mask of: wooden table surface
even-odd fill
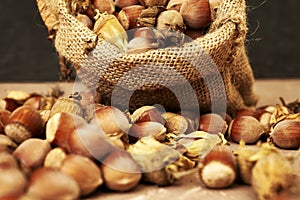
[[[183,199],[187,199],[191,200],[195,199],[209,199],[216,200],[220,199],[233,200],[250,200],[257,199],[254,192],[250,186],[242,185],[235,185],[231,188],[219,190],[212,190],[202,187],[196,173],[186,177],[182,181],[181,179],[180,184],[166,187],[162,187],[146,185],[141,184],[132,191],[124,193],[118,193],[101,190],[91,197],[86,198],[88,199],[115,200],[123,200],[127,199],[136,200],[161,200],[174,199],[178,200]],[[300,79],[261,79],[255,81],[255,91],[258,96],[259,94],[260,99],[257,106],[281,103],[278,97],[283,97],[288,102],[293,101],[300,97]],[[21,90],[29,92],[47,92],[52,87],[59,86],[64,90],[66,95],[72,94],[74,83],[67,83],[47,82],[45,83],[0,83],[0,98],[5,95],[6,90]]]

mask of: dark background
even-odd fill
[[[0,17],[0,36],[1,40],[0,53],[0,82],[25,82],[48,81],[59,81],[59,66],[57,56],[52,42],[47,41],[47,31],[40,17],[35,0],[18,1],[6,0],[0,0],[0,6],[1,10]],[[283,1],[279,0],[247,0],[248,8],[248,17],[249,29],[246,43],[251,64],[254,74],[257,79],[262,78],[300,78],[299,52],[298,50],[300,43],[300,32],[299,19],[300,15],[298,11],[300,7],[300,1],[294,0]]]

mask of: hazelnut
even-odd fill
[[[0,152],[0,169],[18,168],[18,164],[17,161],[10,153],[6,152]]]
[[[127,191],[133,189],[138,184],[142,177],[141,170],[138,164],[137,163],[127,151],[119,150],[120,149],[116,149],[110,153],[102,162],[100,166],[101,168],[105,186],[109,189],[116,191]]]
[[[178,31],[178,30],[183,32],[186,28],[183,17],[182,16],[178,11],[174,10],[167,10],[162,12],[158,15],[156,28],[160,30],[167,30]]]
[[[183,116],[178,114],[174,114],[173,116],[167,116],[166,120],[166,124],[167,132],[169,133],[173,133],[177,135],[186,133],[192,130],[190,129],[189,125],[189,122],[186,117]],[[168,115],[165,112],[164,116]]]
[[[106,155],[110,150],[112,146],[109,141],[106,137],[104,133],[97,127],[93,125],[89,124],[81,117],[77,115],[65,113],[57,113],[49,119],[46,128],[46,138],[48,142],[64,149],[69,153],[74,153],[82,155],[90,158],[94,157],[98,159]]]
[[[191,28],[193,29],[197,29],[202,28],[208,25],[211,21],[211,14],[209,2],[208,0],[185,0],[182,4],[180,9],[180,13],[182,16],[186,25]]]
[[[74,114],[67,113],[61,112],[63,113],[57,113],[50,117],[46,125],[46,138],[48,142],[56,146],[58,146],[67,150],[69,150],[69,146],[68,142],[69,136],[71,133],[75,132],[77,128],[83,126],[87,123],[83,118],[79,116]]]
[[[77,183],[73,178],[61,171],[56,170],[49,168],[45,168],[43,167],[36,170],[31,174],[28,187],[27,194],[36,198],[41,199],[49,200],[56,199],[77,199],[80,195],[80,189]]]
[[[91,1],[94,6],[94,8],[99,10],[102,13],[107,12],[105,13],[112,14],[116,11],[115,10],[114,1],[112,0],[93,0]]]
[[[130,127],[129,132],[129,141],[130,139],[134,140],[129,143],[134,143],[140,138],[149,136],[153,136],[156,140],[160,141],[164,141],[166,134],[166,129],[161,123],[149,121],[148,122],[144,122],[136,123]]]
[[[200,177],[205,186],[209,187],[210,188],[224,188],[228,187],[232,185],[236,179],[237,175],[237,166],[234,155],[229,147],[224,145],[218,145],[213,148],[204,158],[202,162],[203,165],[200,170]]]
[[[11,112],[15,110],[17,108],[21,106],[22,104],[13,99],[9,98],[3,98],[5,99],[0,99],[0,108],[3,109],[7,110]]]
[[[245,108],[241,109],[240,109],[236,111],[235,116],[235,117],[244,116],[252,116],[255,111],[256,110]]]
[[[35,96],[33,96],[26,100],[24,104],[23,105],[31,106],[35,108],[37,110],[42,110],[46,107],[47,103],[45,98],[43,96],[39,95]]]
[[[17,149],[17,144],[11,140],[8,136],[0,134],[0,152],[5,152],[12,153],[15,149],[16,147]]]
[[[60,169],[61,166],[63,162],[66,158],[67,157],[67,153],[61,148],[60,147],[56,147],[56,148],[51,149],[46,156],[44,162],[43,166],[49,168]]]
[[[50,151],[51,147],[49,143],[45,140],[34,138],[30,138],[21,143],[12,154],[20,163],[23,168],[26,169],[34,169],[39,167],[43,165],[44,160],[48,152]]]
[[[166,7],[167,10],[175,10],[179,12],[182,4],[184,1],[185,0],[169,0],[169,1]]]
[[[185,30],[185,34],[193,40],[197,39],[198,38],[203,36],[204,35],[203,33],[203,29],[194,29],[188,28]]]
[[[142,5],[146,7],[159,6],[166,6],[166,5],[168,1],[169,0],[139,0],[139,1]]]
[[[64,160],[61,165],[60,170],[65,173],[72,177],[78,184],[80,188],[81,194],[85,196],[86,195],[90,194],[96,190],[103,182],[101,172],[99,167],[90,159],[86,157],[74,154],[69,154]]]
[[[300,146],[300,123],[299,121],[289,120],[285,120],[278,122],[274,127],[274,128],[270,134],[272,140],[278,147],[286,149],[298,149]]]
[[[228,130],[228,134],[230,138],[231,139],[235,142],[239,143],[242,139],[246,144],[251,144],[257,142],[261,136],[264,132],[264,128],[262,124],[255,118],[251,116],[241,116],[234,119],[233,119],[229,126]]]
[[[271,127],[271,123],[270,123],[272,115],[273,114],[269,112],[264,110],[257,110],[251,115],[254,117],[263,125],[264,132],[265,134],[269,134]]]
[[[154,106],[143,106],[137,109],[132,113],[131,118],[134,123],[144,122],[148,122],[149,121],[161,123],[163,125],[166,123],[165,120],[159,110]]]
[[[11,112],[5,109],[1,109],[0,107],[0,134],[3,134],[4,132],[4,128],[6,125],[8,121],[9,117],[11,113]]]
[[[7,136],[8,136],[17,143],[20,143],[29,138],[34,137],[41,136],[41,134],[43,130],[43,121],[38,111],[32,107],[30,106],[21,106],[12,112],[7,123],[4,130]]]
[[[82,23],[90,29],[92,30],[93,28],[93,22],[89,16],[85,14],[78,13],[76,17],[76,19]]]
[[[138,28],[134,31],[133,38],[135,38],[139,37],[148,39],[152,40],[156,39],[156,36],[154,32],[152,27],[140,27],[142,28]],[[142,106],[146,108],[149,106]],[[150,108],[154,107],[155,106],[150,106]],[[139,107],[137,110],[140,109]]]
[[[127,133],[130,126],[130,124],[129,120],[125,114],[122,111],[115,107],[111,106],[105,106],[95,110],[95,117],[91,120],[90,124],[98,125],[100,129],[101,129],[107,134],[122,133]]]
[[[119,7],[120,8],[126,7],[128,6],[135,5],[139,4],[139,0],[115,0],[114,3],[115,1],[115,6]]]
[[[219,114],[213,113],[209,113],[207,114],[201,115],[199,119],[199,129],[200,131],[204,131],[209,133],[216,134],[220,133],[225,134],[226,131],[228,126],[226,122]]]
[[[126,30],[137,28],[137,19],[139,16],[141,12],[144,8],[144,6],[140,5],[130,5],[132,6],[123,7],[121,11],[119,12],[117,17],[121,24],[124,28]]]
[[[132,39],[131,39],[128,44],[127,47],[127,53],[131,53],[129,54],[136,53],[142,53],[150,50],[155,49],[158,47],[156,43],[153,43],[153,41],[149,39],[141,37],[136,37]]]
[[[26,188],[27,181],[25,175],[17,168],[15,167],[11,167],[13,168],[0,168],[0,199],[16,199],[24,193]]]
[[[8,90],[6,95],[6,99],[7,98],[13,99],[21,103],[24,103],[27,99],[31,97],[31,96],[32,95],[27,92],[20,90]]]

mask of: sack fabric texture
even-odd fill
[[[207,33],[203,36],[195,39],[191,42],[187,43],[180,47],[171,47],[134,54],[121,53],[118,48],[96,35],[93,31],[77,20],[70,12],[69,1],[65,0],[36,0],[42,18],[49,31],[55,32],[54,45],[57,52],[67,60],[75,64],[78,78],[89,88],[96,89],[101,98],[103,103],[123,106],[128,105],[129,109],[133,110],[144,105],[160,104],[167,110],[174,111],[182,109],[195,109],[200,108],[201,112],[210,112],[213,105],[223,105],[225,98],[226,112],[233,116],[237,109],[255,107],[258,100],[253,88],[255,79],[249,61],[245,45],[247,30],[247,9],[245,0],[223,0],[216,13],[216,17],[210,25]]]

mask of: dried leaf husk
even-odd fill
[[[251,162],[252,161],[257,161],[252,170],[251,186],[255,191],[258,197],[258,199],[263,200],[273,199],[281,192],[288,190],[292,187],[294,183],[295,177],[292,161],[288,156],[281,153],[275,147],[268,145],[270,144],[264,143],[260,148],[258,152],[249,158]]]

